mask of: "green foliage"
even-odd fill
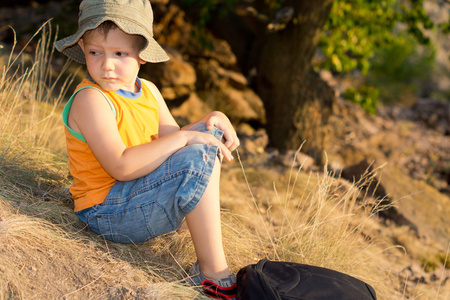
[[[348,91],[346,96],[353,101],[362,104],[366,110],[371,112],[375,111],[378,95],[383,102],[396,101],[402,93],[413,95],[417,90],[414,85],[420,80],[428,78],[434,58],[434,50],[432,50],[431,43],[425,32],[436,27],[443,33],[450,33],[450,23],[434,24],[424,9],[424,0],[334,0],[328,21],[324,27],[320,38],[319,45],[323,55],[315,66],[343,74],[358,70],[365,76],[370,76],[370,80],[362,87]],[[205,27],[213,14],[225,15],[234,8],[239,0],[181,0],[186,6],[197,8],[198,14],[197,24],[199,28]],[[264,2],[266,15],[274,14],[285,4],[285,0],[260,0],[260,3]],[[425,52],[418,53],[418,44],[426,45]],[[368,88],[371,84],[375,88]]]
[[[378,51],[371,61],[371,68],[366,77],[366,84],[376,86],[380,91],[380,100],[387,104],[398,103],[403,103],[408,104],[409,99],[426,87],[430,79],[435,59],[435,50],[431,45],[427,46],[421,46],[415,39],[410,36],[404,34],[400,36],[384,49]]]
[[[439,252],[437,256],[440,263],[442,263],[445,268],[450,269],[450,260],[449,253],[443,252]]]
[[[440,254],[432,254],[430,253],[418,258],[420,259],[419,260],[424,269],[425,272],[433,272],[440,267]]]
[[[446,34],[450,33],[450,22],[446,23],[444,23],[440,24],[440,28],[442,32]]]
[[[360,0],[335,0],[330,15],[328,23],[325,26],[319,45],[323,52],[326,58],[321,67],[343,73],[349,72],[355,69],[359,69],[363,74],[367,73],[370,65],[369,59],[377,48],[382,47],[391,42],[393,38],[392,32],[396,22],[399,17],[395,9],[395,0],[374,1]]]
[[[402,13],[399,20],[407,24],[409,33],[416,37],[419,42],[426,45],[430,44],[430,38],[426,37],[421,27],[425,29],[431,29],[435,26],[426,12],[423,6],[424,0],[410,0],[409,6],[403,3],[400,5]]]
[[[413,36],[422,44],[429,45],[431,40],[424,34],[424,29],[431,29],[435,26],[423,8],[423,0],[384,0],[380,1],[358,0],[334,0],[328,22],[325,26],[319,45],[324,54],[325,58],[319,66],[340,73],[346,73],[358,68],[365,75],[370,68],[370,59],[376,51],[385,47],[394,41],[398,33],[394,30],[399,23],[406,25],[406,31]],[[439,26],[444,33],[450,31],[450,25],[445,23]]]
[[[346,97],[352,101],[359,103],[368,111],[373,111],[377,101],[370,100],[376,95],[373,91],[378,90],[381,101],[391,103],[411,98],[427,83],[435,57],[435,52],[424,30],[434,29],[435,25],[423,8],[424,0],[383,0],[379,1],[361,0],[335,0],[327,23],[324,28],[319,45],[323,55],[322,59],[316,67],[328,69],[338,73],[348,73],[356,69],[369,78],[363,86],[357,89],[351,89],[346,92]],[[437,24],[439,29],[444,33],[450,33],[450,23]],[[421,53],[419,44],[426,46]],[[369,96],[368,101],[362,100]],[[372,85],[373,89],[367,88]]]
[[[359,105],[370,114],[376,114],[377,103],[379,95],[379,90],[371,86],[361,85],[358,89],[354,88],[350,88],[346,90],[344,94],[344,98],[350,101]]]

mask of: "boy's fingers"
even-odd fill
[[[227,148],[228,148],[228,150],[233,143],[233,141],[229,140],[226,139],[225,143],[224,143]]]
[[[225,145],[230,151],[234,150],[233,147],[235,148],[236,147],[235,145],[236,143],[234,139],[228,139],[230,140],[226,140]]]
[[[208,130],[212,130],[216,123],[216,119],[215,121],[216,118],[213,116],[209,118],[206,122],[207,131]]]
[[[233,158],[233,157],[230,150],[222,143],[220,142],[219,141],[220,145],[219,147],[222,154],[227,161],[231,161]]]
[[[238,135],[232,134],[233,135],[225,134],[224,133],[225,142],[225,146],[231,151],[235,150],[240,144],[240,142],[237,136]]]

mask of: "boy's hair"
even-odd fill
[[[99,25],[97,28],[89,30],[84,33],[83,37],[88,37],[94,32],[100,33],[103,37],[106,37],[108,35],[109,31],[119,28],[116,24],[112,21],[107,20]]]
[[[107,20],[99,25],[96,29],[100,32],[105,36],[109,33],[110,30],[113,30],[118,28],[118,26],[112,21]]]
[[[105,40],[108,34],[111,30],[120,29],[119,26],[112,21],[107,20],[99,25],[97,28],[90,30],[86,31],[83,36],[82,38],[87,39],[95,32],[96,34],[100,34]],[[140,35],[134,35],[138,37],[142,40],[142,47],[144,47],[146,42],[145,37],[144,37]]]

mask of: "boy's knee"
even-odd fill
[[[210,162],[213,158],[212,153],[219,152],[216,146],[207,145],[199,144],[193,144],[184,147],[171,156],[171,167],[176,167],[174,168],[181,169],[200,170],[204,169],[205,164],[212,164]]]
[[[186,130],[191,131],[196,131],[210,134],[217,138],[220,141],[222,139],[223,133],[219,128],[215,127],[214,126],[212,130],[207,130],[206,126],[206,122],[201,122],[192,126],[188,129]]]
[[[204,122],[199,122],[201,123],[197,123],[188,128],[187,131],[195,131],[207,133],[209,132],[206,127],[206,123]]]

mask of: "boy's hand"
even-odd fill
[[[201,144],[214,145],[219,147],[220,151],[220,152],[227,161],[232,161],[233,157],[230,150],[225,146],[225,144],[215,138],[213,135],[205,133],[194,131],[179,131],[186,135],[187,141],[186,145],[197,144]]]
[[[223,136],[225,140],[224,144],[230,152],[235,150],[240,144],[240,142],[234,129],[230,121],[226,115],[219,111],[215,111],[210,113],[206,117],[206,124],[207,130],[212,130],[214,126],[218,128],[223,131]]]

